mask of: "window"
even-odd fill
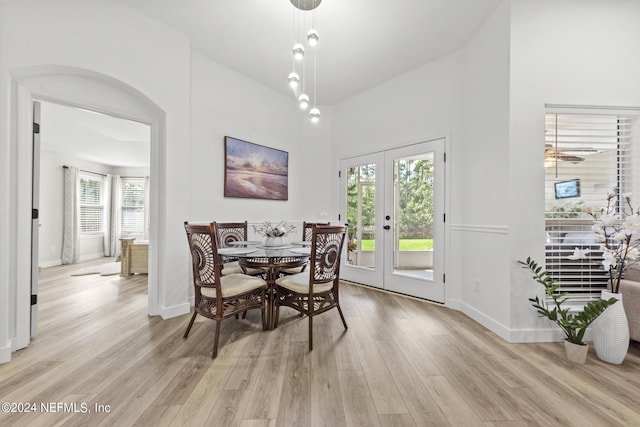
[[[80,174],[80,234],[96,234],[103,233],[104,229],[104,215],[103,192],[103,177],[96,175],[83,174]]]
[[[594,207],[604,207],[608,192],[614,191],[618,195],[640,189],[632,173],[632,144],[634,129],[637,135],[638,121],[634,115],[602,112],[597,114],[581,111],[577,112],[548,113],[545,116],[545,196],[546,268],[550,275],[560,286],[560,291],[568,292],[575,299],[591,299],[599,295],[601,290],[607,286],[608,274],[602,266],[602,252],[592,229],[593,219],[581,211],[585,203]],[[569,260],[575,248],[590,249],[589,257],[585,260]]]
[[[145,178],[123,178],[121,181],[121,231],[123,235],[139,234],[143,235],[145,232]]]

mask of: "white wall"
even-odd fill
[[[451,180],[445,184],[449,203],[447,211],[449,238],[446,243],[448,262],[445,300],[448,306],[460,309],[503,335],[509,319],[508,300],[508,268],[505,263],[508,215],[495,207],[503,204],[506,196],[508,131],[508,60],[509,12],[508,5],[503,5],[488,20],[464,49],[386,82],[334,107],[334,157],[338,159],[429,139],[435,136],[446,136],[448,140],[447,166]],[[480,282],[472,292],[474,280]]]
[[[511,64],[509,171],[509,213],[511,280],[511,326],[514,340],[547,339],[558,332],[544,319],[537,319],[526,298],[541,290],[514,261],[531,256],[541,261],[544,254],[543,213],[544,207],[544,116],[546,103],[554,104],[640,107],[640,30],[640,2],[620,0],[513,0],[511,10]]]
[[[170,317],[189,311],[188,253],[182,224],[184,220],[287,220],[298,222],[323,218],[320,213],[329,212],[329,221],[337,217],[336,204],[330,191],[337,173],[331,165],[331,108],[322,107],[322,126],[311,125],[306,115],[298,110],[294,102],[194,52],[185,36],[120,3],[103,0],[88,2],[77,0],[61,0],[54,3],[41,0],[0,3],[0,104],[12,107],[0,113],[0,156],[2,160],[0,192],[0,233],[0,362],[8,360],[18,324],[15,308],[20,295],[15,292],[28,286],[28,278],[16,257],[17,234],[9,231],[28,226],[19,221],[19,212],[30,209],[26,194],[30,185],[28,175],[12,165],[12,160],[27,159],[29,152],[13,143],[10,135],[19,131],[15,121],[20,118],[16,104],[17,94],[10,89],[23,87],[33,93],[152,124],[152,145],[155,138],[164,143],[159,147],[152,147],[151,185],[155,192],[158,211],[151,213],[159,231],[157,244],[149,247],[157,252],[157,271],[151,271],[149,280],[158,282],[159,292],[155,303],[150,299],[150,313]],[[223,135],[230,135],[289,152],[289,201],[226,199],[222,196],[223,180]]]
[[[508,241],[507,184],[509,180],[508,171],[509,65],[509,4],[506,2],[499,6],[463,49],[464,62],[463,135],[461,143],[455,146],[455,158],[454,179],[458,193],[453,195],[451,230],[451,276],[454,283],[459,286],[454,295],[460,302],[460,310],[504,338],[508,335],[509,320]]]
[[[63,211],[63,165],[69,165],[97,173],[105,174],[110,173],[110,167],[93,162],[77,159],[51,152],[41,150],[40,185],[39,266],[44,267],[61,264],[63,225],[64,218]],[[80,259],[84,260],[103,256],[103,236],[80,237],[79,246]]]
[[[334,106],[333,111],[333,140],[334,158],[339,159],[423,141],[436,137],[449,136],[452,140],[459,137],[460,128],[462,89],[462,55],[458,52],[438,60],[395,78]]]
[[[334,107],[334,157],[338,159],[416,141],[437,133],[447,134],[450,138],[448,164],[451,174],[447,189],[449,199],[448,230],[447,305],[459,309],[509,341],[533,341],[559,338],[558,331],[536,316],[527,299],[540,290],[516,261],[531,256],[541,260],[544,253],[544,103],[587,105],[640,106],[640,57],[634,54],[640,47],[640,3],[621,0],[515,0],[504,2],[460,51],[385,83]]]
[[[195,52],[192,58],[192,135],[192,147],[190,169],[190,181],[191,203],[190,216],[183,219],[193,221],[231,221],[246,220],[250,222],[268,220],[276,221],[285,220],[296,223],[321,219],[321,211],[329,213],[327,220],[337,220],[337,212],[330,188],[338,178],[331,165],[331,109],[320,106],[322,113],[321,123],[311,125],[307,113],[300,111],[293,97],[283,96]],[[289,158],[289,199],[284,201],[232,198],[224,198],[224,139],[225,135],[288,152]],[[186,251],[186,237],[179,241]]]
[[[51,2],[39,0],[2,3],[0,7],[0,104],[5,106],[0,115],[0,157],[3,163],[0,193],[0,210],[2,214],[0,248],[0,334],[0,360],[7,360],[17,326],[15,309],[16,289],[22,289],[29,284],[18,259],[22,254],[15,255],[18,245],[15,230],[25,229],[24,220],[19,219],[19,212],[28,210],[25,193],[18,191],[29,185],[29,178],[20,169],[21,162],[25,163],[24,148],[15,145],[17,113],[16,94],[12,91],[26,74],[38,74],[39,69],[51,74],[58,68],[63,73],[69,70],[86,70],[85,75],[104,76],[104,81],[146,101],[150,109],[147,124],[158,118],[157,139],[163,143],[155,148],[156,170],[152,158],[152,183],[158,191],[156,202],[160,208],[155,216],[158,233],[157,252],[154,257],[159,270],[149,279],[157,281],[159,291],[155,302],[150,301],[150,314],[160,314],[166,317],[188,312],[187,253],[174,243],[184,238],[183,219],[188,216],[189,194],[184,188],[189,188],[190,132],[190,42],[185,36],[118,2],[66,0]],[[105,102],[116,98],[103,99],[62,84],[54,86],[39,83],[29,87],[32,92],[55,93],[103,111]],[[131,116],[130,104],[121,108],[124,117]]]
[[[72,157],[64,154],[42,150],[40,160],[40,217],[39,240],[39,266],[43,268],[61,264],[64,213],[63,198],[63,165],[75,166],[84,170],[105,174],[119,174],[123,176],[148,176],[149,168],[115,167]],[[98,236],[80,238],[80,259],[84,260],[103,256],[103,236]]]

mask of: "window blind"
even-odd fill
[[[605,207],[608,192],[616,192],[615,202],[619,203],[619,195],[633,191],[634,181],[632,170],[633,157],[632,146],[636,116],[615,114],[599,114],[547,113],[545,117],[545,230],[546,236],[545,261],[550,277],[560,285],[560,291],[568,292],[574,299],[591,299],[599,296],[601,290],[607,286],[608,274],[602,266],[602,251],[592,229],[593,219],[581,210],[587,204],[596,208]],[[587,260],[572,260],[568,257],[574,253],[575,248],[590,249]]]
[[[123,178],[121,182],[121,198],[122,202],[121,227],[122,234],[144,234],[145,226],[145,212],[144,204],[145,196],[144,191],[145,183],[144,178]]]
[[[86,234],[94,234],[103,232],[104,214],[103,195],[103,181],[101,177],[96,177],[89,175],[81,174],[80,179],[80,232]]]

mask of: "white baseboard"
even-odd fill
[[[558,342],[563,340],[564,336],[561,330],[556,328],[549,328],[545,329],[527,329],[511,330],[509,342],[514,343],[527,343],[550,342]]]
[[[463,302],[460,302],[460,311],[472,319],[493,332],[500,337],[506,341],[511,342],[510,339],[511,335],[510,330],[503,325],[491,318],[480,312],[474,308]]]
[[[161,317],[166,320],[175,317],[190,313],[191,309],[191,305],[189,303],[180,304],[175,306],[169,307],[163,307],[161,311]]]
[[[55,259],[57,260],[39,261],[39,268],[45,268],[62,265],[62,259]],[[80,256],[79,261],[80,262],[96,259],[103,258],[105,257],[104,253],[100,252],[101,253],[87,254]]]
[[[96,259],[105,257],[104,253],[102,252],[98,253],[89,254],[81,255],[79,258],[80,263],[81,262]]]
[[[559,342],[565,339],[563,332],[558,328],[554,327],[541,329],[512,329],[508,328],[466,304],[458,302],[461,307],[461,311],[469,317],[493,332],[509,343],[527,343],[550,342]],[[589,341],[591,336],[591,331],[589,328],[585,334],[585,341]]]
[[[39,263],[39,267],[41,268],[45,268],[62,265],[62,260],[60,259],[56,259],[58,260],[40,261]]]
[[[445,295],[445,306],[448,308],[458,311],[462,311],[462,304],[460,300],[452,298],[447,298]]]
[[[11,361],[11,356],[12,352],[11,349],[11,345],[7,345],[9,346],[1,347],[0,350],[0,364],[5,363],[7,363]]]

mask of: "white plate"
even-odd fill
[[[312,250],[308,247],[304,247],[302,248],[293,248],[289,249],[290,252],[308,255],[310,255],[311,251]]]
[[[230,246],[256,246],[261,244],[264,242],[258,241],[233,241],[226,243]]]
[[[236,248],[230,247],[226,247],[228,248],[220,248],[217,252],[221,255],[239,255],[251,253],[256,251],[257,249],[254,247],[245,247],[247,248],[240,247]]]
[[[294,245],[303,246],[310,246],[311,244],[311,242],[309,241],[296,241],[291,243]]]

